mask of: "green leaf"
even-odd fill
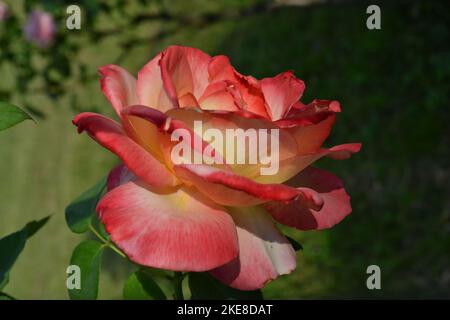
[[[3,292],[0,292],[0,300],[16,300],[15,298],[8,294]]]
[[[4,277],[4,278],[0,284],[0,290],[1,290],[8,284],[9,280],[9,273],[5,273],[7,274]]]
[[[143,270],[139,270],[130,275],[126,282],[124,287],[123,292],[124,299],[129,300],[151,300],[155,299],[160,300],[165,300],[167,299],[164,293],[157,283],[153,279],[150,274]]]
[[[50,218],[50,216],[48,216],[36,221],[32,221],[28,223],[27,224],[24,228],[24,232],[25,230],[27,234],[27,238],[29,238],[32,236],[41,228],[47,223]]]
[[[71,265],[77,265],[81,271],[81,289],[68,289],[70,299],[75,300],[96,300],[98,293],[98,288],[101,258],[104,247],[104,245],[96,241],[90,240],[82,241],[74,250],[70,262]]]
[[[30,222],[22,228],[22,229],[0,239],[0,289],[6,286],[8,282],[9,274],[10,270],[25,246],[26,240],[36,233],[49,219],[49,216],[39,220]]]
[[[5,102],[0,102],[0,131],[6,129],[15,125],[27,119],[29,119],[33,120],[30,115],[29,115],[25,112],[19,108],[15,106]]]
[[[0,283],[6,286],[7,279],[9,275],[9,272],[12,267],[25,246],[26,241],[27,237],[27,234],[23,229],[13,233],[1,239],[0,240]]]
[[[292,238],[288,236],[285,235],[286,239],[287,238],[296,252],[297,251],[303,250],[303,248],[301,244]]]
[[[250,291],[243,291],[239,290],[226,286],[217,280],[207,273],[193,273],[189,273],[189,286],[191,293],[191,299],[226,299],[259,300],[263,299],[262,293],[260,290]]]
[[[65,215],[66,221],[68,225],[72,232],[77,233],[83,233],[87,231],[91,222],[93,216],[95,216],[95,209],[98,202],[105,190],[106,184],[106,177],[104,177],[92,187],[86,191],[78,197],[67,207],[65,211]]]

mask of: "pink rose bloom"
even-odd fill
[[[360,150],[361,144],[352,143],[326,148],[321,147],[341,110],[338,101],[315,100],[307,105],[299,102],[306,85],[289,71],[270,78],[260,80],[237,73],[226,56],[212,57],[197,49],[172,45],[155,57],[140,70],[136,78],[119,66],[109,65],[100,68],[102,90],[117,114],[118,122],[96,113],[80,113],[73,121],[79,132],[86,131],[92,139],[118,156],[123,163],[109,172],[108,191],[97,206],[97,213],[114,243],[133,261],[141,265],[176,271],[207,271],[229,286],[243,290],[255,290],[281,275],[290,273],[296,266],[295,252],[289,241],[276,227],[276,222],[301,230],[319,230],[332,227],[346,217],[351,211],[350,199],[340,179],[332,173],[310,166],[322,157],[344,160]],[[212,128],[222,131],[240,128],[279,129],[279,171],[272,175],[260,175],[261,164],[177,164],[172,161],[171,154],[175,144],[171,139],[171,133],[180,128],[193,131],[195,121],[201,121],[204,128]]]
[[[56,26],[54,22],[53,16],[49,13],[39,10],[35,10],[28,16],[24,31],[27,40],[43,48],[48,47],[53,41],[55,36],[56,30]]]
[[[9,17],[9,10],[8,6],[4,2],[0,1],[0,22],[4,21],[5,20]]]

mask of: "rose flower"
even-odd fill
[[[118,156],[123,163],[111,171],[108,178],[108,191],[98,204],[97,213],[114,243],[133,261],[141,265],[176,271],[207,271],[229,286],[243,290],[259,289],[278,276],[290,273],[296,266],[295,252],[290,243],[276,227],[276,222],[301,230],[318,230],[333,227],[351,212],[350,199],[340,179],[331,173],[309,166],[321,157],[345,159],[360,149],[359,142],[323,148],[322,144],[330,132],[340,108],[338,101],[316,100],[306,105],[299,101],[305,88],[304,83],[288,71],[271,78],[257,79],[237,73],[226,56],[212,57],[197,49],[172,45],[147,63],[139,72],[136,79],[120,66],[108,65],[100,68],[102,90],[118,115],[119,123],[96,113],[80,113],[73,121],[79,132],[86,131],[92,139]],[[261,163],[237,164],[225,161],[211,164],[174,162],[171,156],[175,143],[170,135],[182,127],[195,135],[193,123],[199,120],[205,128],[213,128],[223,132],[229,129],[279,129],[279,168],[275,174],[261,175]],[[201,140],[201,149],[188,145],[196,154],[207,147],[215,150],[216,142]],[[226,154],[243,152],[235,147],[234,151],[218,149],[214,156],[229,159]]]
[[[26,24],[24,28],[24,32],[27,40],[32,43],[34,43],[41,48],[45,48],[51,45],[54,40],[56,32],[56,25],[53,16],[49,13],[44,11],[38,10],[34,10],[28,15]]]

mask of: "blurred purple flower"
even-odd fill
[[[41,10],[35,10],[29,14],[24,30],[27,40],[43,48],[48,47],[53,41],[55,36],[56,28],[53,17],[51,14]]]
[[[2,1],[0,1],[0,22],[4,21],[5,20],[9,17],[9,9],[7,4]]]

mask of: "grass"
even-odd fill
[[[302,243],[304,250],[298,254],[298,267],[295,272],[268,285],[264,291],[266,298],[390,298],[428,298],[449,297],[450,275],[450,204],[448,198],[450,187],[448,122],[450,118],[448,85],[450,78],[450,48],[445,40],[449,38],[448,5],[443,1],[418,1],[382,4],[382,30],[370,31],[365,28],[365,5],[361,4],[283,8],[248,15],[243,18],[231,17],[211,22],[205,26],[187,26],[155,42],[137,44],[120,62],[134,73],[155,53],[167,45],[176,43],[198,47],[212,54],[227,54],[240,72],[260,77],[270,76],[291,68],[307,85],[304,102],[317,98],[340,100],[344,109],[327,144],[363,141],[363,150],[352,159],[341,162],[323,160],[318,166],[331,170],[342,177],[352,198],[353,212],[347,219],[333,229],[320,232],[301,232],[285,229],[288,234]],[[79,193],[94,183],[116,163],[116,159],[85,136],[78,136],[70,122],[75,113],[70,107],[69,93],[57,102],[42,94],[28,95],[29,101],[46,113],[47,117],[36,125],[29,121],[0,134],[0,235],[17,230],[29,220],[52,214],[50,223],[30,241],[12,272],[8,292],[20,298],[65,298],[65,271],[71,252],[82,237],[71,234],[64,222],[64,207]],[[120,298],[122,285],[129,268],[111,253],[106,256],[100,290],[101,298]],[[72,87],[77,96],[77,109],[95,109],[102,113],[111,112],[95,81]],[[92,70],[115,59],[120,43],[112,39],[87,47],[83,59]],[[378,264],[382,272],[382,290],[368,291],[365,285],[367,265]],[[152,25],[138,32],[150,33],[161,26]],[[8,74],[2,73],[2,79],[15,75],[13,68]],[[19,99],[21,92],[14,92],[14,99]]]

